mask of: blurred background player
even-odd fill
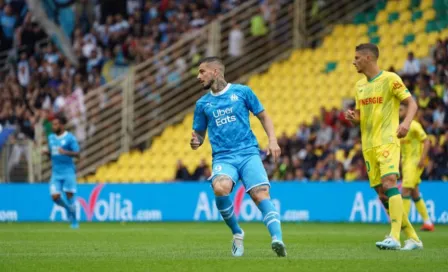
[[[76,217],[75,194],[77,189],[76,180],[76,173],[75,164],[73,158],[79,157],[79,146],[75,136],[71,133],[65,130],[66,119],[62,116],[58,116],[53,120],[52,125],[53,133],[49,135],[48,142],[49,150],[47,151],[51,158],[52,166],[52,173],[50,183],[50,193],[53,200],[56,204],[66,209],[72,228],[79,228],[78,222]],[[65,192],[66,199],[63,199],[62,192]]]
[[[420,177],[422,174],[424,169],[425,163],[430,147],[430,142],[425,131],[418,121],[412,120],[409,131],[405,137],[401,139],[402,165],[402,193],[404,210],[406,214],[409,214],[411,205],[411,196],[416,207],[424,222],[421,230],[428,231],[434,231],[434,225],[430,218],[423,198],[420,196],[419,185],[421,181]],[[407,113],[407,105],[400,105],[400,120],[402,121],[405,117]]]
[[[237,181],[241,179],[246,190],[262,213],[264,222],[269,231],[272,238],[271,247],[279,257],[286,257],[286,250],[282,238],[280,216],[270,199],[270,184],[260,156],[257,140],[250,127],[249,117],[251,112],[261,121],[269,139],[268,154],[272,154],[275,161],[280,155],[280,148],[277,142],[272,121],[256,96],[248,86],[227,83],[224,78],[225,68],[220,59],[213,57],[203,59],[200,63],[198,78],[205,90],[210,90],[210,92],[197,101],[194,116],[192,138],[190,144],[195,151],[203,142],[208,128],[213,154],[212,188],[216,197],[216,205],[226,223],[230,228],[233,234],[232,252],[233,256],[242,256],[244,252],[243,240],[244,234],[237,221],[232,201],[229,196]]]
[[[400,239],[400,233],[403,229],[408,238],[405,243],[404,250],[410,250],[423,248],[422,243],[417,235],[404,211],[402,198],[397,186],[397,178],[399,174],[400,152],[400,138],[405,137],[417,110],[417,105],[399,76],[394,73],[380,70],[377,63],[379,56],[379,50],[376,45],[368,43],[357,46],[355,50],[355,58],[353,63],[358,72],[366,76],[356,83],[355,90],[356,110],[347,110],[346,118],[356,124],[360,124],[362,140],[362,148],[371,187],[375,189],[386,208],[389,212],[391,224],[391,233],[382,241],[375,244],[380,249],[389,249],[396,250],[401,248]],[[410,106],[403,121],[399,124],[399,112],[400,102]]]

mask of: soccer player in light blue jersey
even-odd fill
[[[227,83],[224,78],[225,68],[220,59],[216,57],[209,57],[200,61],[198,79],[206,90],[211,91],[197,101],[194,116],[192,137],[190,144],[194,151],[203,144],[207,128],[209,133],[209,140],[212,146],[213,168],[211,179],[217,207],[224,220],[233,233],[232,254],[237,257],[242,256],[244,252],[243,240],[244,234],[237,221],[232,201],[229,196],[236,182],[241,179],[246,190],[262,213],[264,222],[272,238],[271,246],[278,256],[286,257],[286,249],[282,237],[280,216],[270,199],[270,184],[261,159],[257,140],[250,127],[249,117],[250,111],[261,121],[269,139],[268,155],[271,154],[276,161],[281,153],[274,131],[273,122],[252,90],[247,86]]]
[[[74,135],[64,129],[66,122],[66,118],[59,116],[53,120],[52,125],[53,133],[49,135],[48,140],[49,151],[48,152],[51,158],[52,166],[52,174],[50,184],[50,193],[54,202],[58,205],[66,209],[71,226],[71,228],[75,229],[79,228],[78,222],[76,217],[75,194],[77,189],[76,180],[76,173],[75,164],[73,158],[75,157],[79,157],[79,145]],[[65,191],[66,199],[65,201],[61,195]]]

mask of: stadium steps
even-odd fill
[[[430,48],[440,38],[448,37],[448,18],[447,13],[448,1],[440,0],[402,0],[396,1],[379,2],[375,8],[359,14],[355,17],[352,24],[336,25],[331,34],[325,37],[321,46],[313,50],[308,48],[295,50],[286,61],[274,63],[266,73],[252,76],[247,83],[256,93],[273,119],[278,136],[284,133],[290,136],[294,135],[299,125],[304,122],[310,123],[314,116],[319,116],[321,107],[328,109],[335,107],[340,108],[343,98],[353,98],[352,87],[361,76],[356,73],[352,64],[354,48],[357,44],[371,41],[379,45],[381,52],[379,65],[388,70],[392,65],[397,71],[402,69],[408,52],[412,50],[419,59],[428,56]],[[189,113],[181,123],[167,128],[161,135],[155,138],[150,149],[140,152],[134,151],[120,155],[118,160],[98,168],[95,174],[80,179],[80,182],[145,182],[168,181],[174,178],[177,160],[181,159],[191,173],[203,158],[211,166],[211,149],[208,142],[195,152],[191,151],[189,146],[193,113]],[[251,117],[251,125],[260,142],[262,149],[266,147],[267,139],[260,123],[255,117]],[[339,150],[336,157],[340,160],[344,160],[344,154]],[[354,150],[348,155],[353,156]]]

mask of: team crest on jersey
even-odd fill
[[[395,90],[396,90],[402,87],[403,86],[400,82],[396,81],[395,81],[392,86],[392,89]]]
[[[238,101],[239,98],[238,97],[236,94],[232,94],[230,98],[232,102],[233,101]]]
[[[62,140],[61,143],[63,145],[65,145],[65,140]]]
[[[386,158],[389,156],[389,151],[385,150],[387,151],[384,151],[382,155]]]

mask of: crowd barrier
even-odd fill
[[[148,184],[82,184],[78,186],[77,201],[77,213],[81,221],[217,221],[222,220],[216,207],[212,191],[208,183],[200,183],[188,182],[182,183]],[[271,192],[273,201],[280,213],[283,221],[290,221],[301,222],[307,221],[316,222],[353,222],[388,223],[388,218],[374,191],[369,186],[367,182],[339,183],[310,183],[288,182],[273,182]],[[67,217],[65,210],[56,205],[50,200],[48,184],[1,184],[0,189],[0,221],[65,221]],[[421,188],[431,219],[438,224],[448,224],[448,183],[438,182],[423,182]],[[240,221],[256,221],[261,219],[261,213],[245,192],[244,187],[237,185],[231,195],[234,202],[235,213]],[[418,222],[422,220],[413,205],[409,216],[412,222]]]

